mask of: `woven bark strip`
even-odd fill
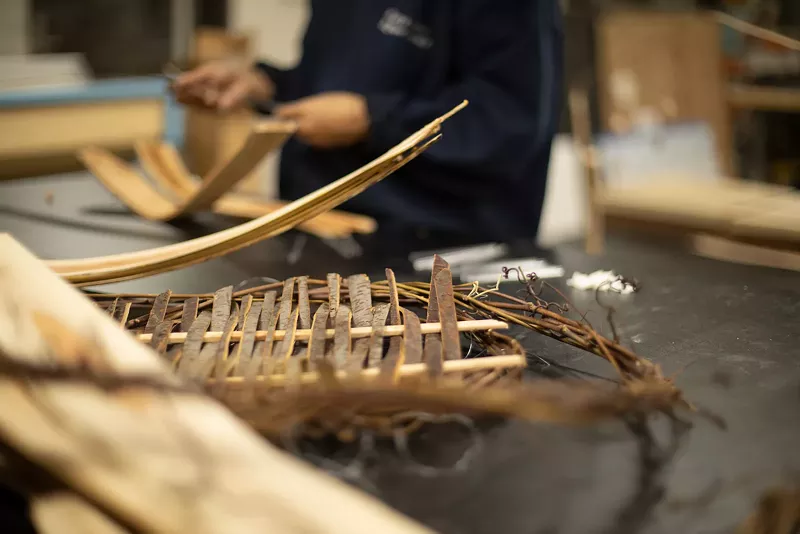
[[[299,321],[300,328],[305,329],[311,329],[311,312],[308,291],[308,276],[297,277],[298,297]]]
[[[412,311],[406,309],[402,309],[405,327],[403,336],[404,346],[404,360],[398,365],[411,364],[417,364],[422,362],[423,349],[420,319],[418,315]]]
[[[284,365],[293,354],[295,343],[295,334],[297,326],[299,313],[298,309],[294,309],[287,321],[286,334],[280,344],[276,352],[276,357],[277,361]]]
[[[216,291],[213,298],[213,302],[211,323],[210,327],[212,331],[222,331],[226,324],[231,312],[233,286],[227,286]]]
[[[144,329],[145,333],[153,333],[158,325],[164,320],[165,315],[172,292],[167,290],[157,297],[149,315],[148,320]]]
[[[181,315],[180,330],[183,332],[188,332],[192,324],[195,320],[197,316],[199,301],[199,297],[192,297],[188,298],[184,301]]]
[[[177,369],[180,375],[191,377],[198,363],[203,343],[203,336],[210,327],[212,311],[203,311],[192,324],[187,334],[187,339],[183,346],[183,353]]]
[[[268,322],[266,339],[257,346],[256,352],[248,370],[246,372],[247,385],[254,386],[257,378],[261,373],[265,376],[271,375],[276,365],[276,358],[274,355],[274,343],[273,338],[279,316],[278,308],[273,304],[270,314],[268,308],[262,311],[262,317],[266,316],[264,320]],[[271,299],[274,304],[274,297]]]
[[[351,353],[351,320],[352,314],[350,308],[344,305],[340,305],[335,318],[335,329],[333,347],[333,357],[335,369],[340,370],[345,369]]]
[[[372,327],[372,297],[369,278],[363,274],[348,276],[348,289],[350,300],[350,306],[353,317],[353,325],[357,327]],[[353,342],[350,354],[345,366],[349,373],[358,373],[363,366],[368,354],[371,342],[367,339],[360,339]]]
[[[322,303],[314,315],[313,323],[311,328],[312,332],[308,347],[308,356],[309,360],[313,366],[325,359],[326,349],[326,329],[328,320],[330,315],[329,310],[329,305],[326,303]]]
[[[397,366],[402,364],[404,357],[404,338],[396,337],[389,338],[389,348],[382,362],[380,362],[381,368],[381,378],[385,381],[394,382],[397,374]],[[401,325],[401,312],[395,276],[393,271],[387,268],[385,271],[389,292],[389,302],[390,306],[389,310],[388,321],[390,325]]]
[[[173,325],[172,321],[168,320],[164,320],[156,326],[153,336],[150,343],[150,347],[158,353],[161,354],[166,350],[169,339],[169,335],[172,331]]]
[[[452,275],[449,268],[443,268],[436,276],[435,282],[439,316],[442,327],[441,337],[442,341],[444,360],[453,360],[461,358],[461,351],[460,338],[457,325],[457,319],[452,282]]]
[[[427,334],[424,339],[424,345],[423,358],[428,367],[429,375],[433,378],[440,376],[442,373],[443,350],[440,334]],[[439,322],[439,306],[436,289],[436,278],[441,270],[447,267],[447,263],[439,256],[435,255],[432,269],[426,319],[427,323]]]
[[[230,335],[236,327],[239,321],[239,312],[235,311],[229,317],[223,331],[223,339],[217,344],[213,359],[208,367],[201,370],[201,376],[205,378],[209,373],[213,371],[215,380],[214,387],[214,394],[218,395],[221,394],[225,386],[225,379],[228,375],[229,371],[229,363],[228,359],[230,347]]]
[[[389,313],[391,304],[381,303],[373,307],[372,328],[372,334],[369,340],[369,349],[366,367],[371,368],[375,368],[380,365],[383,355],[383,345],[384,337],[383,333]],[[354,362],[354,366],[359,364]],[[363,367],[363,360],[361,363]]]
[[[242,340],[237,347],[237,351],[235,356],[236,366],[233,374],[241,376],[249,365],[254,353],[255,345],[255,333],[257,329],[262,312],[263,300],[256,302],[252,302],[244,318],[244,323]]]
[[[290,320],[292,308],[295,282],[295,278],[291,278],[284,281],[283,289],[280,300],[279,311],[279,317],[278,328],[281,330],[286,330]]]
[[[261,306],[262,310],[260,316],[258,324],[258,330],[267,332],[265,339],[256,341],[253,351],[253,356],[248,366],[243,372],[245,377],[250,378],[252,373],[253,381],[264,367],[264,356],[267,351],[267,343],[269,343],[269,351],[271,354],[272,346],[272,337],[278,323],[272,321],[277,318],[278,311],[276,305],[277,295],[275,291],[267,291],[264,295],[264,299]]]
[[[327,276],[327,284],[329,296],[330,324],[333,324],[339,308],[340,302],[341,280],[341,276],[337,273],[329,273]]]

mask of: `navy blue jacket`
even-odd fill
[[[311,0],[312,14],[303,42],[302,58],[296,69],[282,70],[260,63],[277,86],[276,101],[288,101],[327,91],[352,91],[366,96],[372,124],[367,140],[349,148],[330,150],[315,149],[292,139],[283,150],[280,177],[281,197],[294,200],[360,167],[466,98],[471,104],[443,125],[443,138],[410,164],[345,204],[343,208],[373,216],[382,225],[425,228],[447,232],[466,233],[483,240],[536,236],[544,194],[551,142],[558,125],[562,95],[562,24],[557,0]]]

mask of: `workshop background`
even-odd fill
[[[788,38],[800,34],[800,6],[790,0],[734,1],[659,1],[563,0],[567,53],[567,81],[560,135],[554,144],[539,243],[546,246],[587,237],[591,248],[598,249],[607,228],[631,227],[623,220],[649,221],[637,229],[660,231],[682,220],[681,230],[729,231],[730,219],[710,221],[712,208],[673,207],[667,197],[696,196],[692,188],[666,193],[657,189],[642,195],[638,188],[667,175],[689,176],[704,187],[724,176],[752,182],[778,184],[790,188],[800,187],[800,160],[793,148],[800,107],[800,51],[726,27],[699,9],[722,11]],[[172,102],[165,89],[164,68],[183,68],[214,58],[230,56],[264,58],[284,67],[296,62],[309,7],[303,0],[6,0],[0,6],[0,128],[0,177],[19,177],[79,170],[74,151],[91,143],[128,154],[136,138],[162,138],[180,147],[192,172],[199,175],[236,150],[246,135],[247,117],[236,115],[211,119],[195,111],[185,112]],[[273,155],[238,187],[271,198],[277,194],[277,155]],[[776,232],[750,232],[743,236],[783,244],[787,226],[798,222],[781,214]],[[588,165],[582,151],[589,145],[604,156]],[[76,135],[69,123],[79,112],[84,123]],[[620,191],[635,181],[636,192]],[[752,203],[735,192],[736,202]],[[606,193],[598,193],[595,181],[602,184]],[[655,194],[657,203],[642,200]],[[787,233],[795,240],[797,226]]]

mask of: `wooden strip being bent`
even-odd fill
[[[154,220],[170,220],[185,214],[207,209],[220,197],[245,177],[272,150],[282,145],[285,141],[296,129],[294,122],[270,121],[254,121],[252,129],[241,149],[230,159],[213,169],[203,180],[192,196],[183,199],[180,205],[174,205],[170,200],[163,197],[138,175],[135,181],[124,170],[124,166],[106,151],[95,147],[89,147],[78,151],[78,157],[104,184],[108,189],[141,216]],[[160,197],[160,201],[156,201],[156,197]]]
[[[156,353],[119,329],[117,324],[84,296],[57,277],[7,235],[0,235],[0,357],[6,363],[25,363],[54,371],[62,366],[85,374],[85,378],[54,380],[43,377],[0,376],[0,404],[14,408],[0,411],[0,433],[5,447],[17,452],[54,482],[50,488],[76,496],[72,506],[50,506],[46,498],[34,497],[35,516],[49,519],[36,527],[46,534],[67,532],[76,513],[106,520],[86,533],[128,532],[212,534],[222,532],[243,532],[357,534],[410,534],[431,532],[370,497],[275,448],[208,396],[173,390],[185,387]],[[103,381],[137,381],[135,387],[97,387]]]
[[[145,171],[161,190],[168,191],[174,198],[184,201],[196,193],[198,186],[187,169],[175,147],[167,143],[151,141],[139,141],[135,146],[138,159]],[[371,217],[343,212],[331,211],[320,215],[299,226],[300,229],[324,238],[346,237],[354,233],[373,233],[377,227],[376,223]],[[254,219],[286,206],[286,201],[268,201],[247,197],[231,191],[221,197],[210,208],[216,213],[230,216]]]
[[[413,159],[439,138],[441,123],[466,105],[466,101],[444,115],[433,121],[381,156],[357,170],[269,215],[213,234],[180,243],[143,251],[79,260],[64,260],[47,262],[49,267],[72,283],[82,286],[95,285],[134,279],[166,272],[185,267],[227,254],[286,231],[311,218],[340,204],[381,180]]]

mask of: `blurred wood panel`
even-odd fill
[[[623,130],[632,124],[648,120],[705,120],[713,128],[720,166],[726,173],[732,173],[732,138],[719,32],[716,21],[711,15],[700,13],[671,13],[623,11],[606,13],[600,17],[597,32],[597,65],[599,84],[600,117],[603,128],[614,131]]]
[[[731,107],[741,109],[750,109],[768,111],[800,112],[800,89],[788,87],[776,87],[745,85],[731,85],[728,90],[728,102]]]
[[[131,149],[135,141],[143,139],[160,139],[164,129],[164,99],[130,100],[72,103],[47,106],[15,107],[0,110],[0,148],[0,178],[14,177],[75,168],[75,151],[89,145],[96,145],[115,150]]]

